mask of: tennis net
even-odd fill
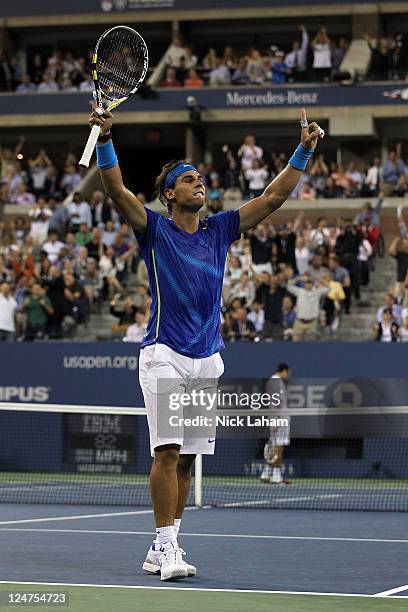
[[[188,504],[202,506],[309,509],[408,511],[408,408],[393,406],[386,409],[373,408],[355,409],[307,409],[291,410],[290,444],[283,446],[284,477],[292,484],[263,483],[260,478],[265,466],[263,449],[270,429],[251,427],[251,437],[227,438],[223,426],[218,429],[215,456],[204,456],[197,461]],[[150,504],[148,477],[151,463],[147,422],[144,408],[135,409],[103,407],[0,403],[0,503],[90,504],[97,505],[144,506]],[[251,411],[229,410],[229,418],[246,416]]]

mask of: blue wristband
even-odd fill
[[[110,140],[105,144],[101,144],[97,143],[96,148],[97,163],[97,167],[101,169],[108,169],[112,168],[118,164],[118,159],[116,155],[112,140]]]
[[[309,160],[312,156],[315,150],[309,149],[304,148],[302,144],[299,144],[291,158],[290,158],[288,163],[294,168],[303,172],[306,168]]]

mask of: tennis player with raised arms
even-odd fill
[[[225,369],[219,352],[224,346],[220,333],[220,304],[225,262],[229,247],[242,233],[256,226],[283,204],[295,187],[324,131],[314,122],[308,125],[305,109],[301,109],[301,142],[283,171],[268,185],[263,194],[242,205],[239,209],[220,213],[203,221],[198,216],[207,199],[202,177],[192,164],[184,160],[171,161],[164,166],[156,181],[156,192],[170,214],[170,219],[145,208],[135,195],[125,187],[111,136],[112,114],[107,110],[102,117],[99,109],[92,112],[89,122],[90,126],[98,125],[101,129],[97,147],[97,163],[105,190],[134,232],[147,267],[152,298],[151,315],[140,351],[139,378],[147,411],[153,460],[150,478],[151,495],[156,525],[156,538],[148,552],[143,568],[150,573],[161,573],[161,580],[171,580],[196,574],[196,567],[185,562],[177,540],[182,515],[189,491],[192,467],[196,454],[214,454],[214,438],[183,438],[177,433],[173,439],[161,439],[157,429],[157,387],[159,379],[181,381],[185,389],[200,389],[200,381],[219,378]]]

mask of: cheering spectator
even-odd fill
[[[401,238],[397,235],[392,241],[389,247],[389,254],[394,257],[397,263],[397,282],[401,283],[405,281],[408,271],[408,237]]]
[[[285,56],[285,62],[290,70],[290,80],[297,81],[305,81],[307,74],[307,53],[309,42],[309,37],[304,25],[300,25],[300,30],[302,34],[302,39],[300,43],[299,40],[295,40],[292,44],[292,50]]]
[[[373,197],[377,195],[380,187],[381,169],[381,161],[379,157],[374,157],[372,164],[368,169],[365,177],[364,182],[362,189],[362,195],[365,197]]]
[[[17,307],[17,303],[12,294],[10,283],[3,282],[0,286],[0,341],[9,341],[14,339],[16,329],[15,322]]]
[[[272,266],[271,262],[272,254],[272,239],[267,232],[264,224],[259,224],[250,236],[250,244],[253,264],[256,271],[259,274],[264,271],[265,271],[272,275]]]
[[[240,147],[238,151],[238,156],[241,160],[241,167],[244,172],[252,168],[252,164],[254,159],[262,160],[263,156],[263,149],[256,145],[255,137],[252,135],[247,135],[244,140],[244,143]]]
[[[37,246],[41,245],[47,238],[49,227],[49,222],[53,212],[46,206],[46,201],[44,197],[39,197],[36,206],[28,213],[32,220],[31,225],[30,234],[33,240],[33,244]]]
[[[351,285],[355,297],[358,301],[360,298],[360,275],[358,261],[359,246],[361,241],[361,235],[353,226],[350,219],[347,219],[341,229],[336,241],[335,251],[340,261],[341,265],[347,269],[350,275]]]
[[[262,281],[269,279],[267,283],[263,282],[257,287],[256,298],[263,306],[265,313],[265,320],[263,332],[263,338],[271,338],[274,340],[279,340],[283,338],[282,311],[282,305],[283,299],[286,293],[285,284],[284,280],[276,275],[269,277],[265,272],[261,276]]]
[[[50,230],[48,236],[48,240],[43,244],[41,248],[47,255],[48,260],[53,264],[58,260],[58,257],[61,250],[65,245],[62,241],[58,240],[58,233],[54,230]]]
[[[264,192],[269,174],[265,167],[261,163],[260,159],[254,159],[252,162],[252,168],[247,169],[245,172],[245,178],[248,180],[250,193],[250,197],[253,198],[260,196]]]
[[[48,321],[48,317],[52,315],[54,311],[51,303],[40,284],[36,283],[32,286],[31,295],[24,300],[23,310],[27,313],[27,322],[25,334],[25,340],[30,341],[37,339],[43,339],[46,334]]]
[[[363,36],[367,42],[371,52],[371,59],[368,74],[375,80],[386,80],[390,77],[391,63],[391,58],[390,47],[388,39],[384,37],[379,38],[378,43],[375,45],[368,33]]]
[[[248,272],[243,272],[240,277],[239,283],[235,284],[230,293],[230,301],[236,298],[239,298],[243,306],[250,307],[255,297],[255,288],[253,282],[249,278]]]
[[[295,231],[289,229],[288,225],[283,224],[277,227],[277,234],[273,241],[273,260],[279,267],[279,264],[290,264],[296,270],[296,259],[295,255],[296,235]]]
[[[318,338],[318,322],[320,310],[320,304],[321,298],[329,293],[329,287],[325,281],[325,286],[315,286],[311,277],[307,274],[296,279],[289,280],[287,290],[296,297],[296,310],[297,316],[293,328],[293,341],[299,341]],[[300,280],[304,283],[303,287],[296,286],[295,282]]]
[[[92,218],[90,206],[82,197],[81,193],[77,191],[73,196],[73,200],[69,203],[68,207],[69,221],[70,228],[72,232],[78,232],[81,224],[85,224],[88,228],[92,226]]]
[[[181,39],[179,36],[175,36],[173,39],[171,44],[166,52],[165,61],[168,66],[176,70],[178,70],[183,67],[186,59],[187,55],[186,49],[183,47]]]
[[[329,81],[332,67],[331,48],[331,42],[327,35],[326,28],[321,28],[311,43],[311,47],[313,50],[313,68],[315,77],[317,81]]]
[[[81,181],[81,177],[76,168],[77,167],[73,164],[70,163],[65,166],[64,173],[60,185],[60,187],[64,192],[67,195],[72,191],[77,188]]]

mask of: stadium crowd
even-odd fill
[[[70,337],[106,304],[118,321],[112,328],[113,337],[141,340],[148,320],[150,303],[146,269],[131,231],[102,192],[94,191],[87,202],[78,189],[81,178],[74,155],[69,154],[60,172],[43,149],[25,163],[21,160],[24,141],[22,137],[14,149],[3,148],[0,153],[1,168],[0,191],[2,201],[31,205],[30,213],[0,224],[0,334],[2,338],[34,339]],[[365,177],[350,164],[347,171],[327,162],[322,154],[317,156],[292,195],[302,200],[324,197],[363,195],[377,196],[375,208],[369,202],[354,219],[319,219],[315,224],[301,212],[294,221],[277,226],[267,221],[232,245],[226,268],[223,293],[222,332],[225,340],[314,339],[335,334],[344,314],[350,313],[352,301],[360,302],[360,288],[369,284],[372,265],[380,244],[380,212],[385,192],[394,193],[408,174],[399,144],[382,167],[376,159]],[[285,153],[271,153],[269,166],[263,163],[264,153],[252,135],[247,135],[235,155],[227,144],[223,146],[224,167],[218,170],[204,163],[197,165],[207,187],[207,215],[213,215],[223,210],[224,198],[238,201],[260,195],[267,183],[288,163]],[[391,321],[386,320],[389,311],[378,313],[374,335],[375,339],[408,339],[404,325],[407,304],[405,287],[408,263],[408,232],[399,209],[399,233],[389,246],[389,254],[397,260],[397,287],[392,297],[398,309],[394,308]],[[73,191],[73,200],[66,206],[61,204],[63,198]],[[137,196],[146,203],[146,197],[141,193]]]
[[[161,82],[161,87],[178,87],[199,88],[207,84],[211,86],[228,85],[257,85],[280,84],[295,82],[330,82],[348,77],[341,72],[341,64],[351,43],[346,37],[331,38],[324,27],[310,34],[304,25],[300,25],[299,34],[284,50],[273,44],[266,48],[233,49],[230,45],[220,49],[212,47],[200,58],[191,45],[185,44],[179,36],[175,36],[165,54],[165,73]],[[86,55],[77,55],[71,51],[55,49],[49,57],[37,52],[23,60],[23,53],[17,53],[9,57],[4,50],[0,50],[0,91],[16,91],[21,94],[33,93],[72,92],[93,92],[91,69],[91,51]],[[382,36],[376,41],[365,35],[372,54],[370,64],[366,77],[373,80],[404,80],[408,73],[408,37],[398,33],[390,37]]]

